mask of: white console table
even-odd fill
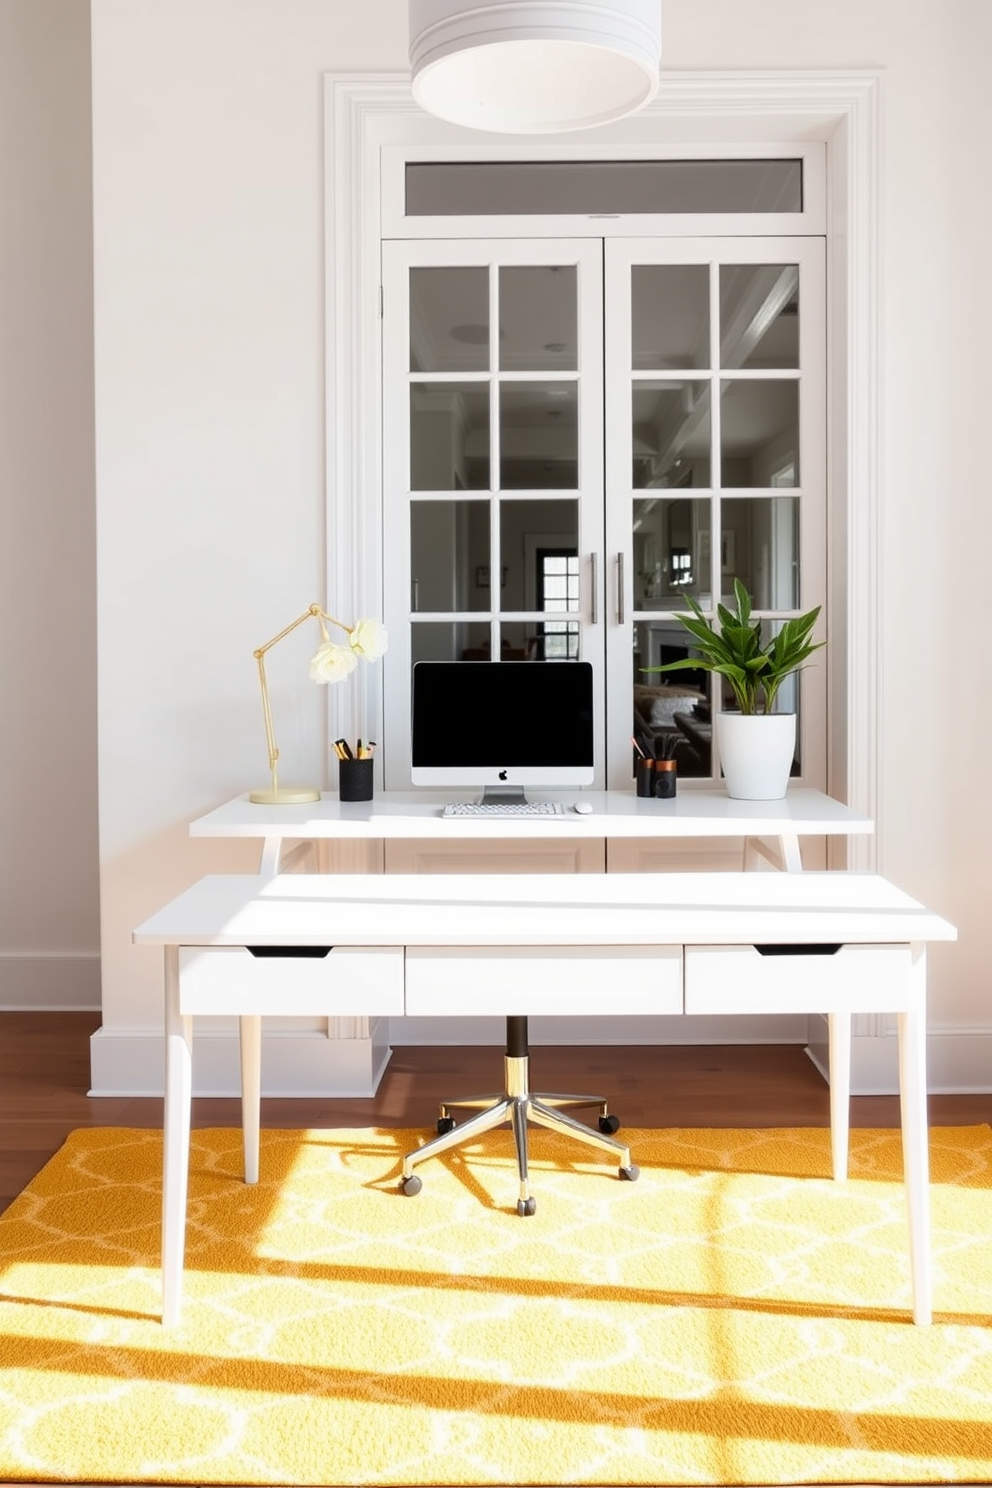
[[[467,793],[379,792],[370,803],[342,803],[336,794],[324,794],[318,802],[274,807],[254,804],[244,795],[228,801],[190,823],[192,838],[257,840],[260,850],[259,871],[266,875],[301,867],[316,872],[320,866],[317,848],[321,842],[370,846],[426,844],[430,849],[458,848],[491,844],[494,850],[520,848],[500,869],[528,873],[527,849],[554,862],[558,843],[577,859],[584,848],[616,843],[622,848],[651,847],[655,841],[707,840],[714,845],[744,839],[743,868],[773,867],[802,871],[801,839],[872,834],[873,820],[815,789],[795,788],[779,801],[750,802],[731,799],[723,788],[686,786],[671,800],[637,798],[631,791],[562,793],[562,817],[512,818],[442,818],[443,801]],[[390,1055],[386,1020],[328,1016],[327,1031],[335,1082],[339,1068],[352,1093],[374,1094]],[[832,1062],[831,1083],[845,1101],[849,1089],[850,1041],[840,1044],[831,1023],[829,1041]],[[570,808],[580,798],[593,806],[589,814],[578,814]],[[349,862],[347,871],[359,871],[365,863]],[[601,849],[597,856],[601,873],[607,859]],[[627,851],[627,870],[635,871]],[[457,871],[453,862],[441,871]],[[552,871],[567,871],[563,862]]]
[[[324,794],[319,802],[275,807],[252,804],[245,794],[192,821],[189,830],[192,837],[256,839],[262,842],[260,872],[273,874],[290,866],[286,844],[293,841],[303,849],[320,840],[428,839],[436,843],[578,838],[745,838],[748,855],[773,857],[766,845],[769,840],[777,846],[777,865],[796,872],[802,869],[799,841],[802,836],[846,836],[872,833],[872,819],[815,789],[793,789],[780,801],[752,802],[731,799],[723,789],[685,788],[672,800],[638,798],[631,792],[577,792],[563,800],[565,811],[561,817],[507,818],[442,818],[443,803],[458,794],[432,795],[425,792],[381,792],[369,803],[340,802],[336,794]],[[580,798],[593,806],[589,814],[579,815],[570,808]]]
[[[181,1307],[190,1124],[192,1019],[197,1015],[236,1014],[240,1020],[246,1182],[258,1180],[260,1021],[265,1013],[446,1014],[454,1006],[480,1014],[599,1013],[608,986],[610,1014],[723,1014],[744,1004],[753,1013],[824,1012],[843,1032],[853,1012],[898,1014],[901,1106],[915,1322],[931,1321],[925,1045],[926,942],[955,939],[955,928],[876,875],[833,873],[783,874],[683,874],[411,876],[339,875],[216,876],[203,879],[132,932],[135,944],[165,947],[166,1078],[163,1196],[163,1318],[174,1323]],[[846,1169],[848,1113],[831,1085],[835,1177]]]

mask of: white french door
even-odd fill
[[[591,241],[408,241],[383,243],[383,434],[385,613],[391,645],[383,661],[385,740],[383,764],[386,787],[400,789],[410,783],[410,676],[417,660],[504,659],[584,659],[593,664],[598,699],[605,696],[601,554],[604,493],[602,243]],[[606,773],[606,715],[599,705],[596,723],[596,776],[601,783]],[[485,728],[485,719],[465,719],[457,727]]]
[[[718,778],[708,714],[732,702],[706,675],[681,670],[659,675],[643,669],[692,656],[677,618],[690,594],[709,616],[719,602],[733,606],[735,577],[746,585],[767,634],[786,618],[825,602],[826,583],[825,276],[822,238],[736,238],[607,241],[604,282],[607,605],[606,624],[610,786],[628,784],[632,765],[628,730],[633,690],[657,737],[670,733],[677,740],[680,780]],[[799,713],[799,774],[808,783],[826,787],[826,669],[814,665],[779,694],[778,707]]]
[[[714,780],[720,769],[709,744],[709,713],[724,701],[703,675],[673,673],[666,691],[646,668],[687,653],[678,616],[689,593],[709,613],[741,577],[767,626],[823,601],[826,583],[824,248],[820,238],[390,240],[383,244],[383,428],[385,617],[392,641],[384,660],[384,781],[399,790],[410,782],[410,670],[416,659],[586,659],[597,675],[597,787],[630,788],[634,690],[659,734],[672,733],[680,750],[680,779]],[[826,670],[813,667],[781,701],[800,714],[800,775],[810,784],[825,785]]]

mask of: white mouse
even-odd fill
[[[579,814],[591,814],[593,810],[592,805],[586,801],[578,801],[573,804],[572,809]]]

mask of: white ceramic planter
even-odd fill
[[[733,798],[748,800],[773,800],[783,798],[786,793],[795,751],[796,729],[796,714],[745,715],[737,713],[718,713],[715,718],[716,740],[728,795]]]

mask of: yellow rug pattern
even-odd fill
[[[126,1129],[78,1130],[0,1220],[0,1480],[13,1481],[365,1485],[914,1483],[992,1480],[992,1129],[982,1126],[931,1131],[936,1324],[912,1325],[899,1132],[853,1132],[851,1180],[832,1183],[827,1131],[625,1130],[641,1180],[626,1184],[594,1153],[535,1130],[530,1171],[538,1213],[518,1218],[511,1136],[504,1130],[422,1167],[423,1193],[410,1199],[398,1192],[399,1158],[427,1133],[381,1130],[263,1132],[260,1184],[242,1184],[238,1130],[194,1131],[183,1322],[168,1330],[159,1321],[160,1132]]]

